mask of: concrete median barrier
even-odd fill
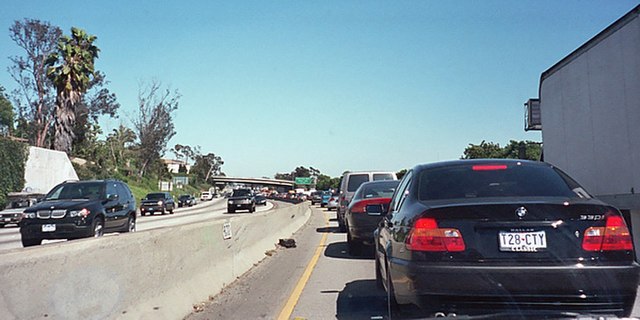
[[[307,205],[297,205],[257,214],[234,216],[227,219],[100,238],[78,240],[71,242],[11,251],[0,255],[0,313],[2,319],[181,319],[191,311],[194,303],[205,300],[210,295],[217,293],[265,257],[265,251],[272,249],[279,238],[288,237],[306,223],[311,213]]]

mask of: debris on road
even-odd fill
[[[279,245],[286,248],[295,248],[296,246],[295,240],[293,239],[279,239]]]
[[[196,312],[196,313],[204,311],[205,307],[205,303],[197,303],[199,304],[194,304],[193,307],[194,312]]]
[[[265,253],[265,255],[269,256],[273,256],[276,252],[276,250],[272,250],[274,249],[270,250],[267,250]]]

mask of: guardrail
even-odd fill
[[[190,312],[194,303],[205,300],[210,295],[217,293],[265,257],[265,251],[272,249],[279,238],[288,237],[306,223],[312,211],[306,206],[299,205],[251,215],[236,216],[226,219],[100,238],[77,240],[70,243],[55,244],[7,252],[0,255],[0,313],[3,319],[94,319],[113,318],[136,319],[173,319],[182,318]]]

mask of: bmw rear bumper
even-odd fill
[[[449,310],[488,310],[507,309],[530,310],[552,310],[624,314],[631,311],[636,295],[640,273],[640,267],[637,263],[612,266],[584,266],[579,264],[567,266],[526,266],[522,267],[498,266],[456,266],[409,262],[401,259],[390,260],[390,269],[396,296],[399,303],[413,303],[419,305],[437,305]]]

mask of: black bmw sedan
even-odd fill
[[[406,174],[393,195],[388,211],[375,233],[376,259],[376,281],[389,292],[391,304],[415,304],[431,312],[476,314],[501,311],[517,311],[520,315],[562,312],[614,314],[627,317],[632,311],[638,285],[640,266],[636,263],[632,238],[625,221],[619,210],[591,197],[582,187],[559,169],[542,162],[491,159],[450,161],[416,166]]]

